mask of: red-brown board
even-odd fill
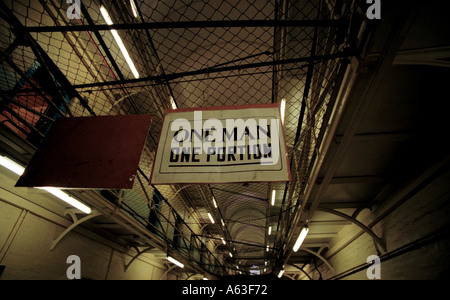
[[[131,189],[135,178],[142,151],[149,131],[151,120],[151,115],[123,115],[119,116],[106,116],[62,118],[57,120],[26,168],[24,173],[17,182],[16,187],[41,187],[48,186],[62,188],[93,189]]]

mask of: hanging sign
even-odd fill
[[[150,127],[152,115],[138,115],[102,116],[58,118],[27,166],[24,173],[19,179],[16,186],[21,187],[46,187],[88,189],[132,189],[141,156]]]
[[[290,181],[290,175],[285,141],[282,124],[280,120],[280,108],[278,103],[262,105],[218,107],[167,110],[165,116],[150,178],[150,184],[187,184],[286,181]]]

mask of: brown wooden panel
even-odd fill
[[[16,186],[25,187],[36,187],[49,186],[63,188],[110,189],[128,189],[132,188],[140,158],[149,129],[151,121],[151,115],[127,115],[125,116],[106,116],[63,118],[57,120],[26,168],[24,173],[17,182]]]

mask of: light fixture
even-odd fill
[[[25,169],[24,167],[18,164],[12,160],[7,157],[0,155],[0,165],[1,165],[11,171],[20,176],[21,175],[22,175]]]
[[[135,4],[134,0],[130,0],[130,3],[132,11],[134,18],[137,18],[137,8]]]
[[[271,235],[272,229],[271,225],[270,227],[269,225],[268,234],[269,235]]]
[[[203,276],[203,280],[208,280],[208,278],[204,277]]]
[[[124,44],[118,33],[116,29],[111,29],[110,31],[113,36],[123,55],[133,74],[136,79],[139,78],[139,74]],[[113,22],[104,6],[100,6],[100,10],[103,17],[108,25],[113,25]]]
[[[274,206],[275,204],[275,202],[276,190],[273,190],[272,192],[271,205]]]
[[[40,187],[37,189],[41,189],[46,191],[60,199],[72,206],[87,214],[91,214],[91,208],[90,208],[76,199],[68,195],[68,194],[57,188],[51,187]]]
[[[183,264],[175,259],[169,256],[167,256],[167,260],[168,260],[181,268],[184,268],[184,264]]]
[[[266,250],[268,253],[269,250],[269,246],[267,245]]]
[[[222,243],[225,245],[226,245],[226,241],[222,238],[221,239]]]
[[[170,98],[170,102],[172,109],[177,109],[178,108],[173,97],[171,95]]]
[[[305,226],[300,233],[300,234],[293,248],[293,251],[296,252],[297,252],[305,239],[309,231],[309,228]]]
[[[281,111],[281,121],[283,125],[284,123],[285,113],[286,99],[282,99],[281,102],[280,113]]]
[[[83,212],[87,214],[91,214],[91,208],[90,208],[76,199],[70,196],[64,192],[57,188],[51,187],[38,187],[38,189],[43,189],[57,197],[67,203]],[[18,175],[23,175],[25,168],[7,157],[0,155],[0,165],[1,165]]]
[[[208,216],[210,220],[214,225],[215,221],[210,213],[208,213]]]
[[[214,197],[213,196],[212,200],[214,207],[217,208],[218,207]]]
[[[229,251],[229,256],[232,257],[233,257],[232,253],[230,252]]]
[[[281,278],[283,275],[285,271],[284,270],[280,270],[279,275],[278,273],[278,278]]]
[[[225,227],[225,224],[222,218],[221,220],[222,226]]]

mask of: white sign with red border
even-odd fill
[[[150,179],[150,184],[191,184],[290,181],[290,173],[283,127],[281,120],[279,104],[263,104],[261,105],[217,107],[180,109],[170,109],[166,111]]]

